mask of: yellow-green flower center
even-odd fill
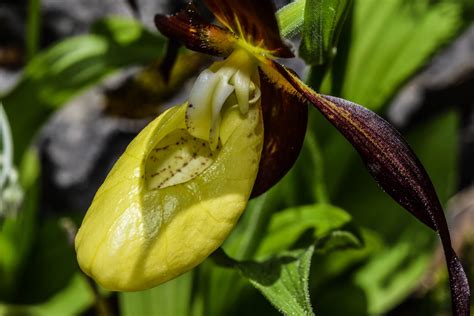
[[[202,72],[196,80],[190,94],[189,100],[189,104],[186,115],[186,125],[189,133],[195,137],[208,141],[212,150],[216,149],[218,145],[221,119],[221,112],[223,108],[237,104],[242,114],[247,114],[250,105],[255,104],[260,98],[259,80],[257,68],[258,64],[257,59],[244,49],[238,48],[224,61],[215,63],[210,67]]]

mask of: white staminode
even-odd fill
[[[208,141],[212,150],[218,146],[221,117],[221,111],[226,101],[230,100],[233,93],[235,93],[235,99],[242,114],[247,114],[250,104],[255,104],[260,97],[260,90],[253,80],[258,80],[257,64],[256,60],[243,49],[236,49],[225,61],[216,63],[208,69],[204,70],[197,78],[191,91],[189,99],[189,106],[186,115],[186,121],[188,132],[195,137]]]

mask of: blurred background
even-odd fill
[[[207,56],[181,49],[167,82],[160,71],[167,47],[167,40],[159,34],[153,24],[154,14],[176,12],[182,5],[180,1],[162,0],[0,0],[0,100],[4,108],[0,116],[0,315],[242,315],[279,314],[251,284],[235,270],[223,268],[210,260],[180,278],[148,291],[132,293],[111,293],[99,288],[78,270],[72,243],[74,235],[95,193],[115,161],[141,129],[166,108],[184,101],[195,76],[213,60]],[[343,27],[332,66],[324,71],[298,58],[284,61],[317,90],[359,103],[382,115],[399,129],[414,149],[430,175],[445,209],[455,248],[473,284],[474,276],[474,4],[471,0],[354,0]],[[400,207],[379,189],[348,142],[314,110],[310,108],[310,122],[303,150],[296,164],[287,176],[267,193],[251,201],[238,226],[223,247],[233,258],[244,260],[268,258],[263,248],[279,249],[278,238],[269,237],[269,227],[278,214],[291,213],[303,206],[319,216],[313,228],[318,232],[309,281],[312,305],[317,315],[450,315],[450,299],[446,268],[437,236]],[[289,38],[295,47],[299,46],[300,35],[298,31]],[[275,1],[279,9],[289,1]]]

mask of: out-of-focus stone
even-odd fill
[[[406,84],[394,99],[390,105],[387,114],[390,121],[400,128],[404,128],[417,121],[444,109],[454,106],[463,106],[469,103],[473,107],[474,93],[474,25],[471,25],[460,37],[434,57],[430,63],[416,76]]]
[[[103,110],[105,100],[101,89],[94,89],[75,99],[54,115],[41,132],[38,141],[43,175],[42,180],[42,209],[47,212],[63,212],[78,211],[85,212],[90,204],[95,193],[116,160],[139,131],[148,123],[149,119],[135,120],[125,119],[106,115]]]

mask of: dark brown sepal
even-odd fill
[[[174,65],[178,56],[180,45],[180,43],[174,40],[170,39],[171,40],[168,40],[165,52],[165,55],[159,66],[159,70],[166,84],[167,83],[168,83],[171,72]]]
[[[290,169],[294,164],[298,156],[302,146],[306,130],[308,111],[306,101],[296,94],[290,92],[279,86],[273,81],[262,71],[260,71],[260,82],[262,109],[264,125],[264,143],[260,162],[259,169],[252,193],[252,197],[258,196],[266,191],[280,180]]]
[[[155,15],[155,24],[159,31],[165,36],[171,39],[176,40],[182,43],[191,50],[216,56],[227,57],[232,51],[236,42],[236,38],[233,33],[215,25],[209,23],[200,16],[197,12],[194,5],[190,2],[184,9],[173,15]]]
[[[273,56],[287,58],[295,57],[290,49],[281,39],[277,22],[275,15],[275,8],[272,1],[268,0],[204,0],[204,2],[209,9],[217,18],[220,22],[239,36],[243,36],[245,40],[256,46],[260,46],[272,52]]]
[[[463,268],[452,247],[446,220],[440,203],[430,179],[425,170],[407,143],[401,136],[390,124],[373,112],[357,104],[335,97],[319,95],[304,84],[296,77],[278,65],[279,70],[295,88],[302,95],[318,109],[348,140],[360,154],[370,173],[381,187],[396,201],[426,225],[437,231],[441,239],[448,268],[452,297],[453,316],[469,316],[469,302],[470,292],[468,282]]]

